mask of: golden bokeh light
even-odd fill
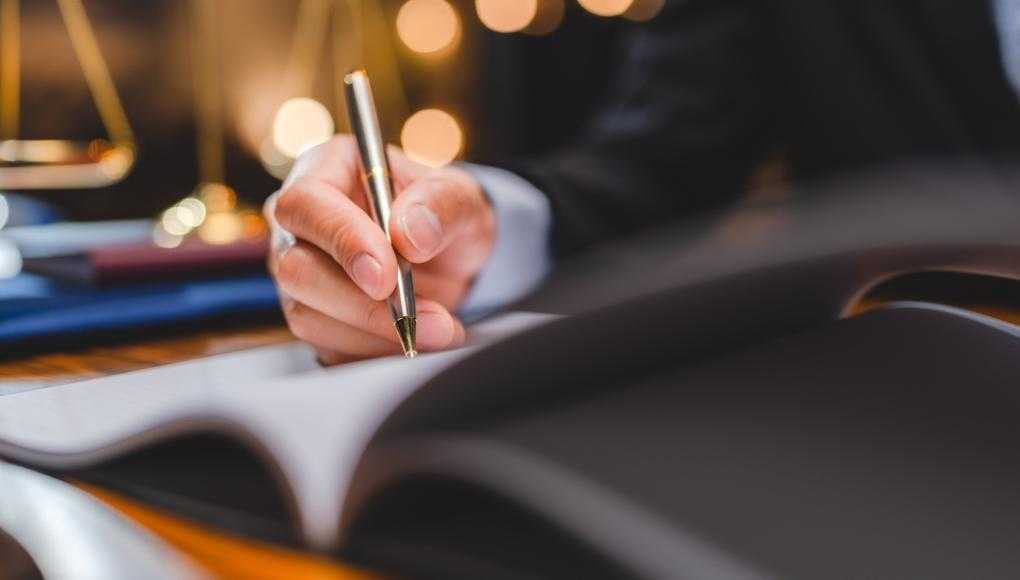
[[[204,183],[197,187],[193,196],[201,200],[209,213],[231,211],[235,209],[237,205],[237,193],[230,187],[221,183]]]
[[[449,163],[455,159],[461,151],[464,143],[463,132],[457,120],[447,112],[437,109],[426,109],[414,113],[405,123],[401,132],[401,143],[408,156],[420,163],[433,167],[438,167]]]
[[[238,213],[241,220],[242,230],[242,237],[248,239],[258,238],[268,234],[268,224],[260,212],[252,210],[244,210]]]
[[[507,33],[522,31],[532,23],[538,13],[538,7],[539,0],[475,0],[475,6],[479,18],[486,27],[496,32]]]
[[[547,35],[555,31],[562,22],[565,14],[565,4],[564,0],[541,0],[537,13],[531,22],[523,32],[537,36]]]
[[[273,143],[280,153],[291,158],[296,158],[307,149],[326,141],[333,135],[335,127],[333,119],[328,109],[316,100],[308,98],[295,98],[287,101],[278,110],[273,123]]]
[[[607,17],[618,16],[624,14],[631,6],[634,0],[578,0],[579,4],[584,8],[595,15]]]
[[[208,244],[227,244],[232,243],[240,239],[244,231],[244,223],[241,216],[237,213],[233,212],[225,212],[221,213],[210,214],[202,225],[197,231],[199,237]]]
[[[221,183],[203,183],[197,187],[192,195],[183,199],[164,211],[155,225],[151,239],[155,245],[164,248],[174,248],[180,246],[186,238],[194,234],[204,241],[211,244],[228,244],[243,238],[253,238],[265,235],[267,227],[260,213],[248,208],[238,208],[237,193],[230,187]]]
[[[640,22],[651,20],[661,11],[665,4],[665,0],[633,0],[631,6],[621,15],[625,18],[633,21]]]
[[[399,9],[396,20],[397,33],[402,42],[412,51],[423,54],[436,53],[453,45],[458,39],[460,32],[460,21],[454,7],[446,0],[409,0]]]

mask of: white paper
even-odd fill
[[[101,378],[0,396],[0,453],[36,464],[58,467],[93,464],[161,438],[206,424],[248,439],[269,451],[293,488],[306,537],[315,546],[328,549],[335,542],[342,501],[353,469],[377,427],[412,392],[431,377],[486,343],[551,320],[548,314],[510,313],[479,324],[469,330],[469,346],[452,351],[419,355],[416,359],[388,357],[326,369],[317,366],[310,348],[297,343],[262,348]]]

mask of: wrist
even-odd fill
[[[492,201],[486,193],[482,184],[472,173],[458,166],[448,166],[442,170],[447,171],[452,179],[456,181],[469,192],[468,198],[476,200],[477,204],[476,218],[472,222],[472,229],[469,234],[471,239],[484,247],[486,260],[492,251],[496,236],[497,220]]]
[[[460,305],[459,313],[467,319],[476,318],[520,299],[536,289],[553,266],[549,245],[549,234],[551,230],[552,214],[548,199],[530,183],[513,173],[498,168],[464,163],[459,165],[458,170],[466,172],[479,187],[479,191],[491,213],[491,251],[481,270],[475,278],[466,298]]]

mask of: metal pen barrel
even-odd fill
[[[348,113],[351,123],[351,127],[357,141],[363,169],[363,181],[372,216],[393,245],[389,229],[391,203],[393,199],[393,185],[376,109],[368,77],[364,71],[358,70],[345,75],[344,84]],[[414,324],[416,313],[413,281],[411,265],[398,254],[397,259],[397,286],[388,303],[406,354],[414,355]]]

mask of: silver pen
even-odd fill
[[[364,70],[355,70],[344,77],[345,93],[350,124],[358,145],[361,161],[363,182],[373,218],[382,229],[392,244],[389,228],[391,203],[393,198],[393,186],[372,92],[368,77]],[[413,279],[411,265],[397,253],[397,282],[395,290],[388,300],[395,327],[405,356],[413,358],[417,354],[415,337],[416,315]]]

